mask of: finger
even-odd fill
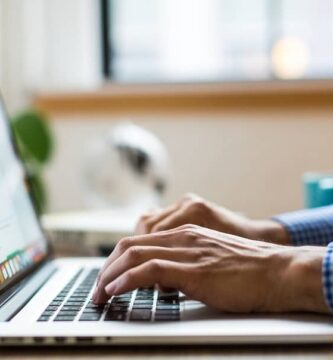
[[[107,258],[98,275],[96,283],[98,287],[102,275],[105,270],[119,257],[128,249],[133,246],[156,246],[170,248],[180,247],[181,246],[185,248],[188,247],[201,246],[200,241],[195,241],[194,237],[188,236],[190,232],[198,231],[199,227],[195,225],[183,225],[178,228],[153,234],[143,235],[127,238],[122,239],[117,245],[113,251],[108,258]]]
[[[197,229],[198,227],[194,225],[183,225],[178,228],[169,230],[158,233],[149,234],[145,235],[140,235],[132,237],[122,239],[117,245],[113,251],[107,259],[101,269],[97,278],[97,284],[99,283],[101,275],[111,263],[112,263],[128,249],[133,246],[155,246],[171,248],[183,246],[183,247],[187,247],[194,244],[189,239],[182,235],[182,231],[189,231]]]
[[[156,239],[158,238],[157,234],[148,234],[144,235],[138,235],[131,237],[121,239],[116,246],[105,262],[100,271],[97,278],[97,284],[100,280],[101,274],[105,271],[108,266],[112,263],[128,249],[132,246],[164,246],[160,244],[164,241]],[[166,233],[165,231],[163,234],[159,234],[159,237],[165,237]]]
[[[196,249],[190,249],[180,248],[174,249],[159,247],[154,247],[148,246],[144,247],[134,246],[126,251],[124,254],[117,259],[103,272],[93,297],[99,301],[102,301],[99,299],[106,299],[107,297],[105,293],[104,288],[122,274],[130,269],[140,265],[146,262],[154,259],[175,261],[176,262],[192,262],[197,260],[197,253]]]
[[[165,288],[173,288],[184,292],[187,281],[187,273],[184,269],[184,265],[176,262],[165,260],[152,260],[128,271],[123,274],[110,284],[106,286],[105,292],[109,296],[116,295],[128,292],[143,287],[150,287],[158,284]]]
[[[137,233],[140,234],[148,234],[152,232],[152,229],[155,225],[156,224],[160,222],[178,209],[180,205],[179,202],[168,207],[167,208],[153,214],[147,216],[143,216],[140,220],[138,225],[137,226]]]
[[[180,209],[171,214],[163,219],[159,222],[155,223],[151,229],[151,233],[158,232],[173,229],[186,224],[189,223],[188,217],[186,213],[186,209],[182,208],[180,208]]]
[[[164,211],[163,209],[159,208],[157,209],[151,210],[141,215],[136,225],[135,232],[135,233],[139,235],[145,233],[142,228],[146,225],[143,225],[153,217],[158,215],[159,214]]]

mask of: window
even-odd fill
[[[112,80],[122,82],[185,82],[240,81],[286,79],[324,79],[333,77],[333,1],[329,0],[139,0],[103,0],[103,11],[105,74]]]

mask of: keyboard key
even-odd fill
[[[69,299],[73,300],[74,299],[86,300],[86,296],[82,295],[83,294],[78,295],[72,294],[74,295],[71,295]]]
[[[138,310],[134,309],[133,311],[132,309],[130,316],[130,320],[137,321],[150,321],[152,316],[152,314],[151,310],[140,309]]]
[[[84,311],[85,314],[89,314],[88,313],[92,314],[97,313],[95,314],[102,313],[103,313],[104,309],[102,308],[93,309],[91,308],[85,308]]]
[[[125,313],[107,313],[105,318],[104,321],[126,321],[127,314]]]
[[[41,322],[45,322],[49,321],[50,317],[48,316],[42,316],[36,321]]]
[[[47,316],[52,316],[54,313],[54,311],[44,311],[42,315]]]
[[[62,301],[52,301],[50,304],[50,306],[53,306],[60,305],[64,302]]]
[[[113,298],[127,298],[127,297],[131,298],[133,294],[134,293],[127,293],[119,295],[118,295]]]
[[[156,309],[159,310],[179,310],[180,308],[179,304],[175,305],[164,304],[162,305],[157,304]]]
[[[63,317],[61,316],[70,317],[76,317],[76,316],[78,313],[78,311],[60,311],[57,316],[58,317]]]
[[[174,292],[166,293],[159,292],[158,297],[159,300],[172,299],[179,299],[179,294],[178,292]]]
[[[180,310],[176,310],[162,309],[156,309],[156,314],[159,314],[164,315],[169,314],[173,315],[176,314],[180,314]]]
[[[72,317],[74,316],[57,316],[54,320],[54,321],[59,322],[63,321],[67,322],[70,321],[74,321],[75,317],[76,316]]]
[[[115,306],[117,305],[113,306],[111,304],[110,309],[111,311],[116,312],[127,312],[128,307],[120,306]]]
[[[170,305],[175,305],[179,304],[179,300],[177,299],[171,298],[167,298],[169,299],[158,299],[157,304],[158,305],[162,305],[166,304],[167,305],[172,304]]]
[[[129,304],[130,303],[130,299],[124,298],[120,299],[114,299],[113,298],[112,303],[122,304],[121,303]]]
[[[134,304],[138,304],[136,305],[143,304],[153,304],[153,300],[147,299],[143,300],[139,300],[135,299]]]
[[[84,303],[84,301],[79,301],[81,302],[77,301],[68,301],[64,304],[66,305],[73,306],[82,306]]]
[[[82,315],[79,320],[80,321],[96,321],[100,320],[100,319],[102,315],[103,314],[82,314]]]
[[[136,309],[152,309],[153,305],[154,304],[133,304],[133,307],[131,308]]]
[[[63,311],[81,311],[79,310],[83,307],[81,306],[71,306],[65,305],[60,309]]]
[[[104,309],[105,306],[103,305],[97,305],[91,304],[87,304],[85,308],[86,309]]]

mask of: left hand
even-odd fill
[[[278,312],[301,311],[329,312],[322,295],[321,274],[321,265],[325,250],[319,247],[304,247],[296,248],[246,239],[191,225],[163,232],[127,238],[120,241],[102,269],[93,298],[95,303],[105,303],[111,296],[131,291],[141,287],[149,287],[156,284],[163,288],[173,288],[179,290],[193,300],[197,300],[225,312]]]
[[[285,228],[277,222],[272,220],[253,220],[238,214],[224,207],[219,206],[194,194],[187,194],[178,201],[165,209],[159,209],[143,215],[139,221],[136,230],[137,234],[147,234],[169,230],[183,225],[190,224],[196,225],[225,233],[231,234],[245,238],[256,240],[262,240],[282,245],[288,245],[292,242]]]

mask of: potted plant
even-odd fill
[[[14,135],[18,146],[18,150],[25,165],[30,186],[31,195],[35,202],[36,210],[41,214],[46,210],[47,204],[47,192],[42,173],[45,166],[49,161],[52,155],[54,144],[51,130],[48,124],[46,117],[38,111],[31,109],[22,112],[13,117],[11,123]]]

